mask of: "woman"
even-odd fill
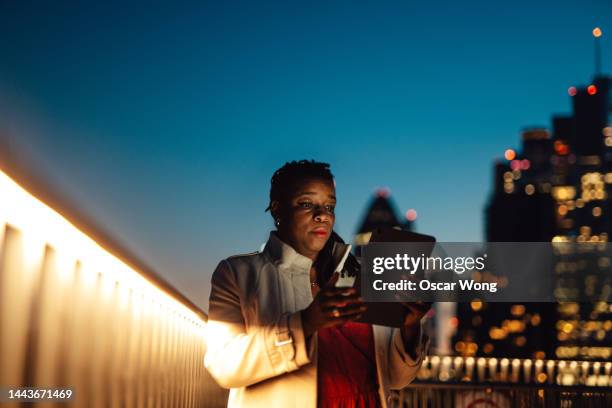
[[[221,262],[213,274],[209,308],[205,365],[213,377],[222,387],[230,388],[228,407],[318,407],[388,406],[390,389],[401,389],[410,383],[416,375],[425,352],[425,337],[421,334],[420,321],[429,307],[424,305],[406,304],[405,326],[398,329],[355,322],[365,310],[365,304],[353,288],[335,288],[338,274],[332,274],[347,245],[333,232],[336,200],[333,177],[327,164],[310,161],[294,161],[277,170],[271,180],[269,208],[276,226],[262,252],[231,257]],[[356,260],[350,256],[346,268],[355,271]]]

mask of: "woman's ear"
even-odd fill
[[[277,200],[273,200],[270,204],[269,206],[270,208],[270,212],[275,222],[280,219],[280,204]]]

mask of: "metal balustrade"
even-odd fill
[[[608,390],[577,387],[557,387],[545,386],[539,387],[517,384],[504,384],[488,385],[435,383],[431,384],[415,383],[409,387],[394,394],[391,406],[403,408],[411,407],[446,408],[488,407],[505,408],[523,407],[588,408],[592,407],[605,408],[612,406],[612,393]]]
[[[597,362],[556,360],[458,357],[444,356],[427,356],[415,382],[405,389],[394,394],[394,406],[403,407],[472,407],[480,406],[513,407],[612,407],[612,362]]]
[[[612,362],[601,362],[531,359],[519,359],[472,357],[428,356],[424,361],[421,369],[417,377],[417,381],[425,382],[473,384],[494,384],[498,383],[542,386],[547,385],[566,387],[574,386],[612,388]]]
[[[4,173],[0,171],[0,387],[9,388],[34,387],[43,389],[68,387],[73,393],[73,398],[60,406],[89,407],[196,407],[225,405],[224,395],[208,375],[203,364],[205,349],[205,315],[157,276],[138,270],[112,254],[57,213],[21,187]],[[22,406],[17,400],[6,400],[0,405],[11,407]],[[57,402],[42,399],[36,406],[56,406]]]

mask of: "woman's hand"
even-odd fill
[[[302,323],[305,337],[310,336],[318,330],[324,328],[339,325],[351,320],[359,319],[366,309],[363,299],[359,296],[356,288],[338,288],[334,286],[340,275],[336,272],[328,282],[320,290],[316,295],[312,302],[306,309],[302,310]]]
[[[405,346],[405,350],[415,359],[417,358],[415,352],[420,335],[420,323],[422,319],[427,313],[431,307],[432,303],[428,302],[400,302],[406,308],[403,325],[401,331],[402,338]]]

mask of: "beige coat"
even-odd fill
[[[303,333],[300,312],[312,302],[309,274],[312,262],[284,243],[272,232],[263,252],[231,257],[220,262],[213,275],[209,307],[209,318],[206,331],[207,347],[205,366],[221,387],[230,388],[228,407],[294,407],[315,408],[317,401],[317,335],[312,335],[307,343]],[[413,380],[421,364],[426,348],[426,340],[422,338],[417,349],[418,361],[414,360],[405,352],[399,329],[373,325],[379,395],[384,408],[388,405],[390,389],[402,389]],[[334,255],[341,253],[343,244],[335,243]]]

